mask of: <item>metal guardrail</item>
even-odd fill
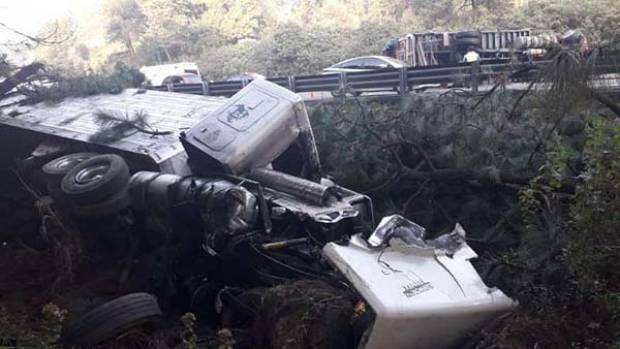
[[[459,86],[466,85],[476,89],[482,80],[492,80],[501,75],[507,76],[520,71],[515,78],[521,81],[531,79],[537,71],[549,61],[540,61],[532,63],[515,63],[503,61],[487,61],[477,65],[460,64],[455,66],[413,67],[395,68],[358,72],[349,72],[270,78],[266,79],[295,92],[315,92],[326,91],[334,94],[367,92],[372,91],[393,91],[404,95],[422,85],[437,84],[455,84]],[[155,90],[214,96],[231,96],[247,85],[251,80],[225,81],[207,82],[196,84],[172,84],[148,87]],[[620,73],[619,65],[606,60],[597,64],[595,70],[596,74]]]

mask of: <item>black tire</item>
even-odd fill
[[[95,153],[75,153],[62,156],[52,160],[44,164],[41,169],[45,176],[48,182],[60,183],[60,181],[69,170],[81,163],[99,154]]]
[[[162,315],[162,313],[155,297],[147,293],[133,293],[115,299],[99,306],[91,310],[62,329],[61,340],[66,344],[70,346],[75,346],[90,347],[106,340],[113,339],[126,332],[142,325],[151,324],[157,322]]]
[[[117,214],[130,206],[130,198],[127,190],[123,190],[104,201],[94,204],[73,205],[72,207],[75,214],[80,217],[94,219],[112,216]]]
[[[330,93],[334,98],[338,98],[343,96],[343,93],[339,90],[333,90],[335,91],[330,91]]]
[[[363,92],[359,91],[348,91],[345,93],[343,93],[339,90],[335,90],[337,91],[330,91],[331,95],[335,98],[346,97],[347,93],[348,94],[355,97],[361,96]]]
[[[394,92],[399,95],[401,95],[401,91],[400,87],[395,87],[391,90]],[[410,90],[409,86],[406,86],[404,92],[404,94],[408,94],[410,91]]]
[[[465,49],[470,46],[475,46],[473,47],[479,48],[482,46],[482,42],[480,38],[463,38],[461,39],[457,39],[456,44],[458,48],[465,48]]]
[[[482,37],[482,35],[480,31],[462,31],[456,33],[455,36],[456,39],[469,38],[476,38],[481,39]]]
[[[123,158],[117,155],[108,154],[96,156],[81,163],[70,170],[63,178],[61,182],[61,191],[72,202],[76,204],[95,204],[103,201],[124,190],[127,186],[129,181],[130,175],[128,167]]]

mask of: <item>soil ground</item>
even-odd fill
[[[0,201],[0,347],[60,347],[61,321],[67,321],[95,306],[115,297],[143,289],[145,278],[140,276],[139,265],[133,268],[131,276],[123,277],[127,264],[124,256],[103,257],[90,254],[84,250],[83,235],[74,233],[70,227],[60,228],[52,217],[42,218],[37,207],[39,202],[8,172],[4,175]],[[164,348],[168,345],[157,345]]]

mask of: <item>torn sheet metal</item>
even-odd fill
[[[373,247],[388,246],[391,239],[397,238],[409,245],[421,248],[427,248],[440,249],[445,251],[449,254],[453,254],[464,245],[466,245],[465,236],[465,232],[461,225],[457,223],[454,229],[451,233],[439,236],[435,239],[425,239],[426,232],[425,228],[399,215],[391,215],[383,218],[373,233],[368,239],[369,245]]]
[[[369,197],[349,190],[339,186],[333,186],[329,188],[333,195],[321,205],[303,200],[295,196],[266,187],[264,191],[266,199],[276,205],[304,219],[307,219],[319,223],[333,224],[349,218],[358,218],[362,221],[366,222],[370,226],[374,225],[372,211],[372,203]]]
[[[350,281],[375,313],[376,317],[363,346],[370,348],[446,348],[454,345],[468,333],[497,316],[510,310],[516,306],[516,302],[509,298],[500,289],[486,287],[469,260],[478,256],[465,242],[463,229],[458,224],[453,232],[433,240],[424,240],[424,228],[399,216],[385,217],[371,237],[372,243],[364,239],[360,234],[353,236],[347,246],[329,243],[322,250],[327,260]]]
[[[209,232],[217,234],[222,233],[232,235],[249,230],[257,224],[258,218],[258,209],[256,197],[246,189],[240,186],[231,186],[231,183],[223,181],[216,181],[204,187],[200,192],[198,199],[201,209],[201,217],[206,224]]]

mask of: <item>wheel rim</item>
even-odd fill
[[[67,157],[59,160],[56,165],[56,168],[60,169],[64,169],[70,167],[76,163],[78,163],[82,162],[87,159],[89,158],[87,157],[78,157],[72,156],[74,157]]]
[[[82,169],[75,175],[75,179],[76,183],[81,184],[86,184],[94,182],[99,180],[110,168],[109,164],[98,164],[93,166]]]

